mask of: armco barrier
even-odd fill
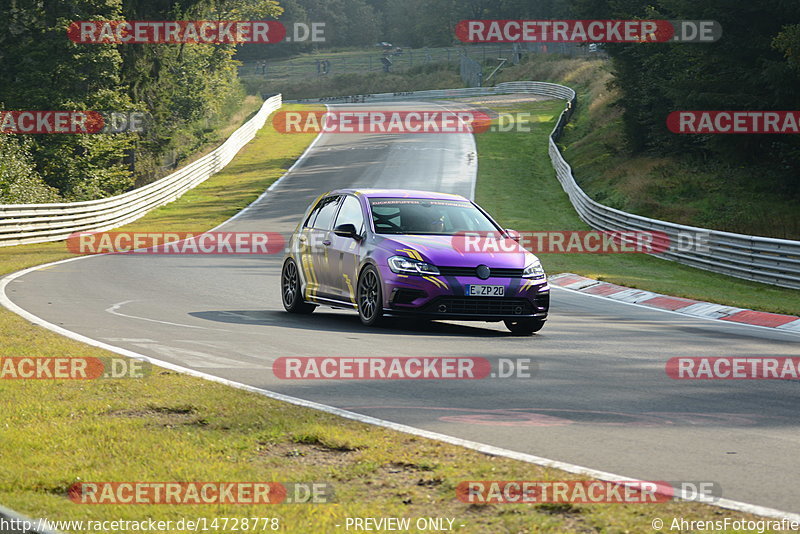
[[[285,102],[300,103],[365,103],[387,101],[440,99],[495,95],[499,94],[528,93],[565,99],[574,100],[575,94],[573,90],[567,87],[555,84],[543,82],[532,82],[505,82],[492,87],[473,87],[449,89],[355,95],[294,100],[289,100]]]
[[[263,125],[270,114],[282,106],[281,94],[266,100],[256,115],[239,128],[220,146],[208,154],[177,171],[148,185],[120,195],[98,200],[68,203],[0,205],[0,246],[4,246],[62,240],[75,231],[102,231],[111,229],[138,219],[154,208],[173,201],[223,168],[256,133]]]
[[[556,84],[531,81],[501,83],[493,87],[478,87],[408,92],[370,94],[295,100],[300,103],[361,103],[408,100],[443,99],[518,93],[526,93],[565,99],[567,104],[551,134],[549,142],[549,154],[558,179],[581,219],[593,228],[601,230],[641,230],[663,232],[669,236],[671,243],[680,243],[686,236],[703,238],[699,246],[673,247],[657,256],[699,268],[751,280],[800,290],[800,242],[732,233],[681,225],[631,214],[601,204],[588,197],[575,181],[571,168],[561,155],[556,143],[575,108],[577,95],[571,88]],[[148,209],[172,200],[210,175],[170,193],[169,199],[144,205],[144,190],[188,172],[191,167],[213,155],[209,155],[177,173],[136,191],[108,199],[86,203],[0,206],[0,215],[13,219],[0,219],[0,245],[63,239],[72,231],[107,229],[143,215]],[[110,221],[86,223],[93,218],[91,210],[100,211],[95,206],[102,203],[109,210],[128,214]],[[229,142],[259,116],[233,134]],[[142,206],[131,214],[133,201]],[[53,224],[61,224],[58,230],[51,229]],[[260,119],[259,128],[269,112]],[[269,99],[259,115],[268,107]],[[79,227],[72,220],[84,223]],[[242,144],[253,137],[254,131]],[[214,164],[215,171],[222,167]],[[152,189],[148,195],[156,196]]]
[[[639,230],[665,233],[673,244],[665,251],[653,255],[698,268],[749,280],[800,290],[800,242],[712,230],[663,221],[632,214],[603,205],[590,198],[575,181],[571,168],[561,155],[556,143],[574,109],[575,101],[573,96],[562,113],[549,139],[549,154],[558,179],[580,218],[594,229],[603,230]]]

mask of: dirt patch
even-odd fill
[[[261,443],[258,451],[259,455],[285,459],[289,462],[296,461],[308,465],[331,467],[348,465],[354,462],[354,456],[358,454],[358,450],[345,450],[326,447],[318,444],[292,443],[266,444]]]
[[[113,410],[103,413],[103,416],[132,419],[146,419],[149,424],[164,426],[172,428],[179,425],[194,424],[203,426],[207,424],[207,420],[196,417],[196,411],[194,407],[186,405],[187,406],[150,406],[140,409],[133,409]]]

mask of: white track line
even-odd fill
[[[384,420],[319,403],[281,394],[173,364],[105,343],[71,331],[49,322],[23,309],[11,301],[6,294],[6,288],[10,282],[31,272],[74,261],[95,257],[91,256],[79,256],[28,268],[0,278],[0,304],[34,324],[38,325],[69,338],[92,346],[179,372],[265,396],[280,401],[317,410],[360,422],[451,444],[495,456],[499,456],[612,482],[640,483],[644,481],[555,460],[501,448]],[[720,499],[712,505],[719,507],[766,517],[781,519],[786,518],[792,521],[800,521],[800,514],[792,513],[727,499]],[[323,134],[321,132],[290,169],[251,204],[215,229],[239,216],[268,194],[270,190],[287,176],[305,158]],[[688,496],[681,491],[676,497],[689,500]]]
[[[195,329],[213,330],[224,331],[226,330],[211,329],[207,327],[170,322],[150,318],[131,315],[122,313],[118,311],[121,307],[132,302],[137,302],[134,300],[127,300],[115,304],[104,310],[106,312],[116,316],[158,323],[172,326],[176,326]]]

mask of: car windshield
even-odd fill
[[[495,232],[499,230],[484,214],[471,203],[466,201],[402,198],[372,198],[370,202],[373,223],[376,232],[380,234],[414,234],[437,235],[454,235],[460,232]]]

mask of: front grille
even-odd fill
[[[520,298],[466,297],[439,297],[426,306],[425,311],[431,313],[466,315],[531,315],[533,311],[530,301]]]
[[[464,276],[477,277],[476,267],[438,267],[441,275],[446,276]],[[491,273],[490,277],[513,278],[521,278],[523,273],[523,269],[505,268],[491,268],[490,266]]]

